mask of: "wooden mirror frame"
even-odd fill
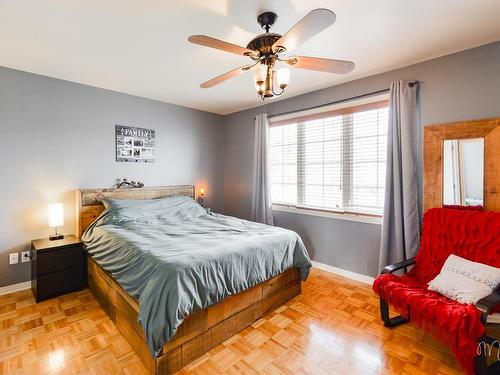
[[[486,211],[500,211],[500,118],[458,122],[436,125],[424,126],[424,212],[431,208],[438,207],[442,207],[443,199],[443,148],[444,140],[478,138],[484,138],[484,174],[483,197],[483,206]]]

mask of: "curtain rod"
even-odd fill
[[[350,101],[356,99],[360,99],[371,96],[384,93],[390,91],[390,88],[384,89],[356,96],[342,99],[326,103],[319,105],[301,109],[280,113],[278,114],[268,115],[268,118],[271,118],[291,114],[309,110],[317,109],[323,107]],[[411,81],[407,84],[411,87],[416,84],[420,84],[424,82],[421,81]]]

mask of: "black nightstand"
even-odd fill
[[[47,238],[43,239],[33,240],[31,244],[31,252],[32,268],[31,277],[33,294],[37,302],[64,294],[70,292],[83,289],[85,282],[85,270],[83,246],[80,240],[76,237],[72,235],[68,235],[60,240],[50,240]]]

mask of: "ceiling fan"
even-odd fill
[[[287,57],[287,53],[295,49],[304,42],[333,24],[336,18],[335,13],[330,10],[319,8],[311,11],[288,31],[284,35],[268,32],[277,19],[277,15],[272,12],[266,12],[259,15],[257,21],[266,32],[255,37],[248,44],[246,48],[204,35],[192,35],[187,39],[192,43],[221,50],[240,55],[247,56],[253,60],[252,64],[242,66],[214,78],[201,84],[200,88],[210,88],[242,73],[253,70],[255,85],[257,93],[262,100],[283,94],[289,82],[290,74],[290,67],[340,74],[346,74],[354,69],[354,62],[348,61],[302,56],[293,56]],[[275,80],[281,91],[274,90]]]

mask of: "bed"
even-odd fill
[[[301,290],[301,279],[306,279],[311,263],[300,238],[293,232],[216,214],[207,213],[194,203],[194,185],[132,189],[87,189],[77,191],[77,234],[83,237],[87,249],[88,286],[106,312],[152,374],[169,374],[178,370],[261,317],[299,294]],[[146,201],[136,206],[138,199]]]

